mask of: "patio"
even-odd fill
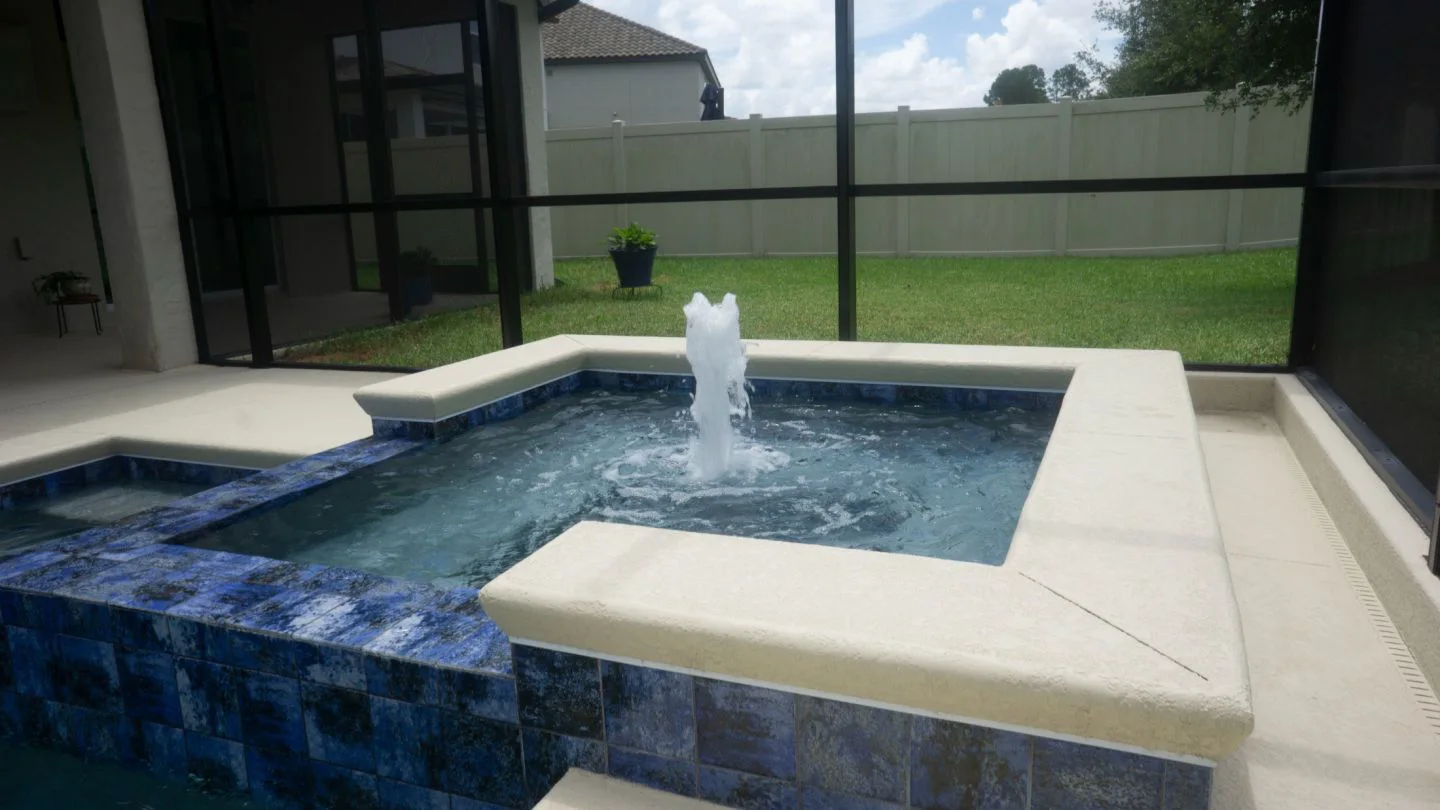
[[[1255,734],[1217,769],[1213,807],[1235,810],[1434,807],[1440,791],[1440,709],[1337,528],[1272,410],[1293,379],[1251,375],[1235,386],[1232,375],[1190,375],[1210,478],[1244,625],[1256,716]],[[62,341],[38,336],[14,341],[0,364],[0,478],[10,480],[36,473],[35,457],[64,448],[82,455],[113,441],[130,453],[262,467],[368,435],[370,424],[350,396],[356,388],[391,376],[375,373],[191,366],[160,374],[120,370],[114,338],[77,335]],[[1360,477],[1373,476],[1354,450],[1335,464]],[[1309,430],[1339,432],[1327,422],[1309,424]],[[1411,543],[1424,542],[1414,525]]]

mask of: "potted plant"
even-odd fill
[[[618,275],[620,288],[630,288],[651,286],[653,265],[658,246],[654,232],[632,222],[629,226],[613,228],[607,239],[607,244]]]
[[[32,282],[32,287],[37,295],[48,303],[70,296],[90,294],[91,290],[90,279],[85,275],[72,271],[56,271],[36,277]]]
[[[398,267],[402,290],[405,300],[409,306],[422,306],[430,303],[433,299],[433,269],[439,265],[437,257],[427,247],[419,246],[413,250],[401,252],[398,257]]]

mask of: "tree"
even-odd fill
[[[984,99],[985,104],[990,106],[1038,103],[1047,103],[1049,99],[1046,93],[1046,83],[1044,71],[1036,65],[1030,64],[1022,67],[1005,69],[996,77]]]
[[[1093,94],[1091,80],[1087,73],[1075,63],[1070,63],[1054,71],[1051,75],[1048,82],[1049,95],[1051,99],[1057,101],[1064,97],[1079,100],[1090,98]]]
[[[1319,0],[1100,0],[1095,18],[1123,37],[1112,63],[1102,62],[1094,51],[1077,54],[1078,61],[1098,80],[1104,94],[1114,97],[1209,91],[1208,103],[1226,110],[1273,103],[1294,113],[1309,99],[1319,20]]]

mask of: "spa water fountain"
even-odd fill
[[[695,475],[704,480],[714,480],[730,470],[736,437],[731,421],[732,417],[749,417],[749,399],[745,378],[746,361],[744,345],[740,335],[738,302],[734,294],[727,293],[719,304],[712,304],[701,292],[696,292],[690,303],[683,308],[686,318],[686,355],[695,378],[695,395],[691,410],[699,435],[692,448],[692,464]]]

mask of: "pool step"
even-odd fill
[[[639,786],[634,784],[572,768],[535,807],[534,810],[724,810],[719,805]]]

